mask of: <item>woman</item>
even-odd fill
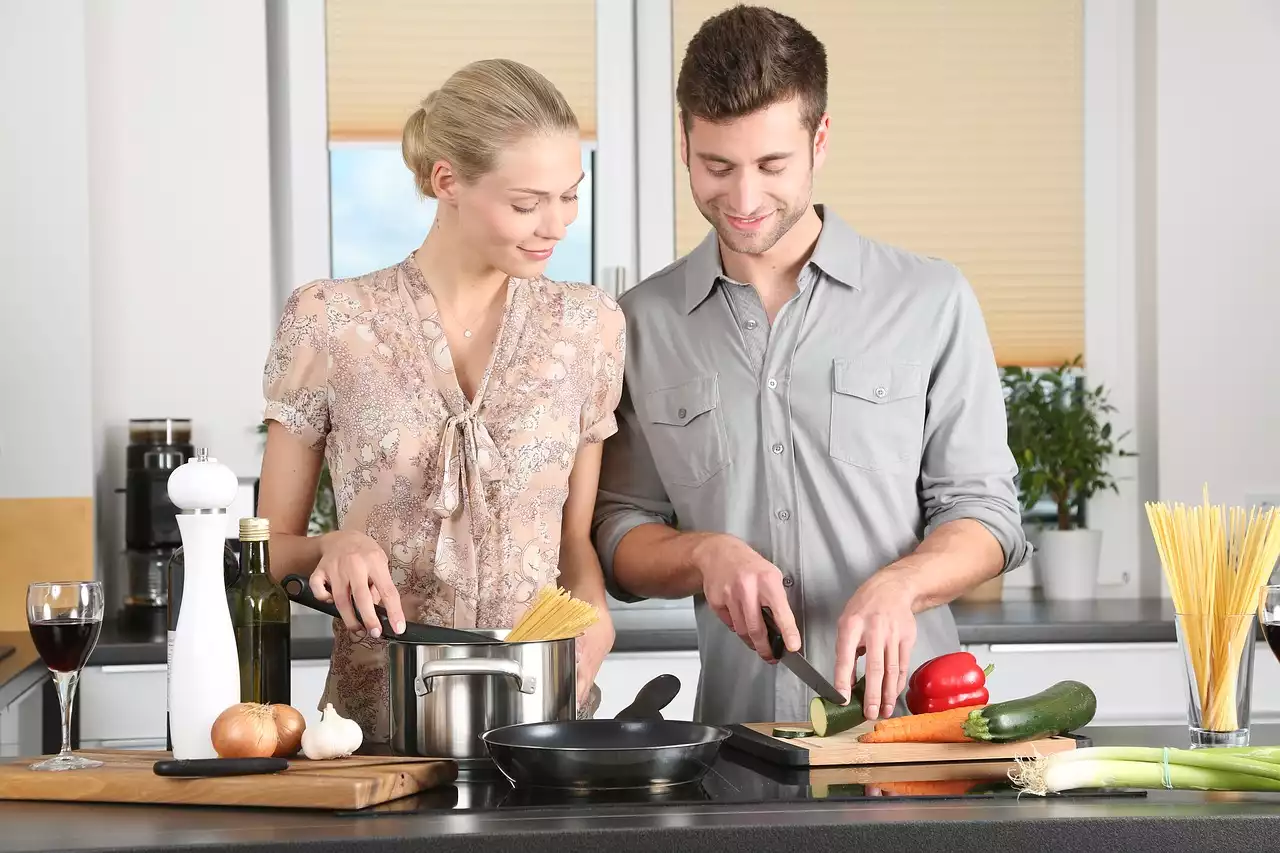
[[[614,639],[600,565],[589,538],[603,440],[617,429],[613,413],[621,394],[625,327],[616,303],[594,286],[553,282],[541,276],[553,250],[577,215],[577,187],[582,178],[578,122],[564,98],[546,78],[518,62],[491,60],[467,65],[424,101],[404,128],[402,153],[421,193],[438,200],[436,217],[422,245],[397,265],[354,278],[313,282],[293,292],[281,319],[265,368],[267,438],[257,511],[272,520],[272,572],[309,574],[311,590],[341,611],[324,701],[358,722],[374,743],[388,740],[386,654],[373,605],[381,602],[399,632],[405,620],[456,627],[510,628],[542,585],[556,583],[598,608],[601,619],[578,640],[578,699],[581,706]],[[329,462],[340,523],[337,531],[308,539],[306,527],[322,458]]]

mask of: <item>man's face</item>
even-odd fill
[[[689,171],[691,192],[701,213],[715,228],[723,244],[732,251],[747,254],[763,254],[773,247],[808,210],[812,196],[814,172],[824,160],[829,120],[824,114],[816,134],[811,134],[801,121],[800,102],[795,98],[720,125],[694,117],[688,132],[682,135],[681,156]]]

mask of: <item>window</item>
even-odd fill
[[[556,279],[595,282],[593,193],[596,140],[596,0],[543,0],[533,4],[510,0],[475,0],[454,4],[408,3],[370,3],[359,0],[325,0],[325,16],[332,276],[346,278],[399,262],[422,242],[434,216],[435,201],[420,199],[399,151],[403,124],[424,96],[441,85],[453,71],[476,59],[501,56],[526,62],[548,76],[563,92],[578,116],[583,139],[583,167],[587,176],[580,189],[579,214],[547,267],[547,275]],[[542,46],[555,43],[558,49],[547,52]]]
[[[340,278],[358,275],[397,263],[421,244],[434,217],[436,201],[418,197],[411,175],[402,161],[399,144],[330,142],[331,230],[332,276]],[[587,175],[579,189],[578,215],[548,263],[545,274],[552,279],[585,282],[593,281],[592,234],[592,170],[594,143],[583,142],[583,168]]]
[[[985,0],[951,4],[910,0],[775,0],[770,7],[794,16],[824,42],[829,56],[829,108],[833,116],[832,146],[815,188],[815,198],[829,204],[863,234],[921,253],[942,257],[958,265],[971,282],[982,305],[1000,364],[1053,367],[1084,352],[1084,94],[1082,0],[1040,0],[1032,4]],[[725,0],[671,0],[672,73],[677,75],[685,46],[702,21],[733,4]],[[692,202],[684,168],[676,157],[675,254],[685,254],[705,236],[708,226]]]

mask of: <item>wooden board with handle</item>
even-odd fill
[[[827,737],[778,738],[772,735],[774,728],[780,726],[809,727],[809,723],[752,723],[728,726],[732,734],[728,743],[732,747],[773,763],[794,767],[844,766],[967,761],[1008,760],[1076,749],[1081,739],[1076,736],[1058,736],[1010,744],[995,744],[982,742],[952,743],[861,743],[856,738],[874,727],[874,722],[866,722],[847,731]]]
[[[0,763],[0,799],[260,807],[335,810],[358,810],[452,783],[457,777],[457,763],[443,759],[366,756],[317,761],[301,758],[290,760],[288,769],[278,773],[207,778],[171,778],[154,775],[153,766],[157,760],[171,758],[168,752],[113,750],[85,750],[76,754],[103,761],[103,767],[63,772],[31,771],[28,766],[41,758],[24,758]]]

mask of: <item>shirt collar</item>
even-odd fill
[[[834,281],[855,289],[861,289],[862,237],[833,211],[820,204],[814,206],[823,223],[817,242],[808,262]],[[713,228],[700,244],[691,251],[686,260],[686,311],[691,312],[703,302],[722,278],[727,279],[723,271],[717,234]]]

